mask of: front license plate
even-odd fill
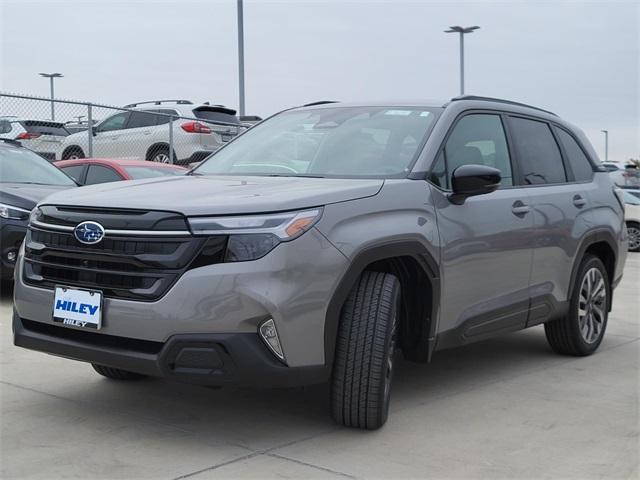
[[[102,316],[102,292],[98,291],[78,289],[57,286],[55,289],[55,293],[53,309],[53,320],[58,323],[90,329],[100,329]]]

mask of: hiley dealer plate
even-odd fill
[[[56,286],[55,291],[53,310],[53,321],[62,324],[91,329],[99,329],[101,326],[102,310],[102,292],[98,291],[86,290],[60,286]]]

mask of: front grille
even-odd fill
[[[200,265],[199,255],[205,244],[210,244],[212,239],[187,235],[175,236],[160,236],[135,234],[136,218],[118,218],[118,224],[127,223],[132,233],[107,234],[101,242],[93,245],[83,244],[77,241],[72,231],[55,231],[55,218],[49,210],[47,226],[30,226],[25,239],[24,280],[29,284],[51,288],[60,285],[101,290],[106,297],[150,301],[156,300],[166,293],[182,274],[193,265]],[[219,238],[220,251],[218,258],[209,259],[209,264],[221,261],[224,254],[225,238]],[[93,211],[90,218],[96,222],[103,223],[99,212]],[[113,210],[106,213],[112,220]]]

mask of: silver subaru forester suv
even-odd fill
[[[14,334],[18,346],[91,363],[100,375],[122,380],[151,376],[211,385],[289,386],[330,382],[332,414],[337,423],[375,430],[386,422],[395,360],[400,352],[408,360],[427,363],[434,352],[543,323],[551,349],[563,354],[586,355],[595,352],[603,337],[615,287],[621,278],[627,244],[621,199],[583,133],[554,114],[532,107],[503,100],[466,96],[443,103],[430,102],[349,104],[322,102],[281,112],[234,139],[185,177],[168,177],[87,187],[49,197],[32,212],[29,229],[16,270]]]

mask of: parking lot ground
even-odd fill
[[[469,346],[437,353],[429,365],[402,363],[397,371],[388,425],[374,433],[337,427],[328,416],[328,391],[326,386],[284,390],[212,389],[153,380],[119,383],[99,377],[88,365],[21,349],[11,345],[11,297],[5,294],[0,305],[1,411],[1,478],[157,479],[268,478],[622,478],[639,478],[639,424],[640,254],[629,254],[623,281],[617,290],[607,332],[599,352],[588,358],[557,356],[547,346],[542,326]]]

